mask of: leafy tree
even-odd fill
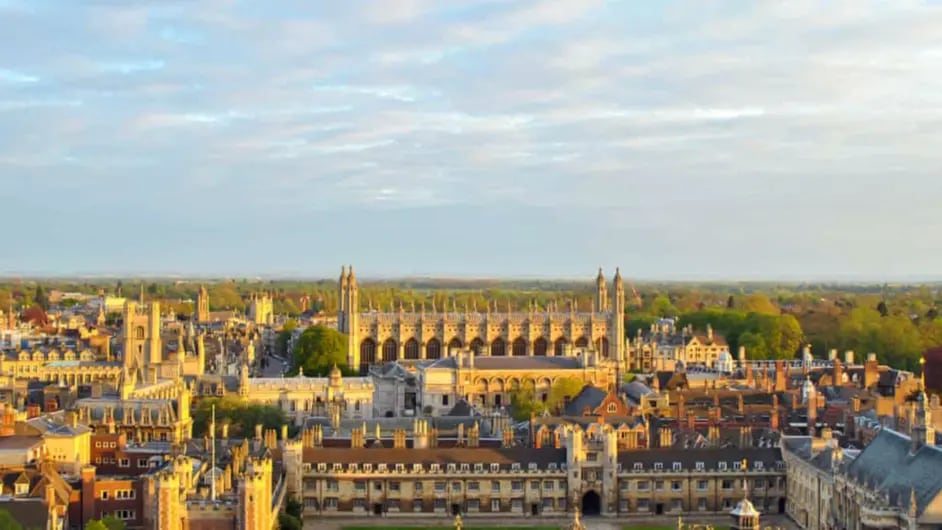
[[[752,293],[743,301],[742,310],[748,313],[757,313],[769,315],[778,315],[780,312],[779,308],[774,304],[771,301],[766,295],[758,293]]]
[[[876,309],[880,314],[882,317],[886,317],[889,313],[889,311],[886,302],[881,300],[877,305]]]
[[[0,530],[24,530],[24,528],[13,516],[9,511],[0,509]]]
[[[560,378],[551,386],[545,402],[537,396],[532,384],[528,382],[522,385],[511,394],[511,409],[512,415],[516,420],[521,421],[528,419],[532,413],[538,415],[546,411],[553,413],[559,413],[567,398],[572,398],[579,394],[585,385],[583,380],[574,377]]]
[[[297,373],[299,368],[303,367],[305,375],[318,376],[327,375],[333,366],[337,365],[341,370],[347,370],[347,336],[334,329],[321,325],[316,325],[310,327],[303,332],[297,342],[294,353],[293,373]]]
[[[109,530],[108,528],[102,520],[96,520],[94,519],[87,522],[85,526],[85,530]]]
[[[291,515],[300,519],[302,514],[303,509],[303,505],[298,499],[292,496],[286,500],[285,513]]]
[[[679,313],[676,307],[671,302],[667,296],[662,295],[655,298],[652,302],[650,308],[651,313],[659,317],[665,317],[674,316]]]
[[[302,524],[301,520],[297,517],[284,512],[278,514],[278,526],[279,530],[302,530]]]
[[[573,377],[566,377],[558,380],[553,384],[548,395],[547,406],[553,410],[558,412],[558,410],[567,398],[573,398],[581,392],[586,383],[581,379]]]
[[[749,359],[754,359],[759,360],[764,359],[768,359],[770,356],[768,348],[762,336],[756,333],[750,332],[745,332],[738,336],[738,345],[746,348],[747,355]]]
[[[37,284],[33,300],[35,304],[45,311],[49,310],[49,301],[42,284]]]
[[[208,433],[212,415],[212,405],[216,406],[216,420],[217,426],[227,422],[230,426],[230,436],[236,437],[243,436],[252,436],[256,425],[261,425],[266,429],[278,429],[288,421],[284,412],[280,407],[247,402],[237,396],[227,396],[222,398],[209,398],[201,400],[193,413],[194,425],[193,429],[194,437],[199,437]]]

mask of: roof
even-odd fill
[[[923,446],[914,453],[911,453],[911,441],[909,437],[887,428],[883,428],[847,468],[848,475],[857,481],[867,484],[871,490],[888,493],[891,499],[908,503],[911,490],[915,492],[917,504],[917,513],[921,515],[930,502],[934,500],[942,490],[942,448],[930,445]]]
[[[0,451],[20,451],[32,448],[42,443],[42,439],[40,437],[32,436],[25,436],[15,435],[17,436],[0,437]]]
[[[571,369],[582,369],[582,360],[577,357],[521,356],[474,356],[475,369],[480,370],[548,370]],[[456,357],[447,357],[439,360],[427,366],[427,368],[440,368],[453,369],[457,368]]]
[[[48,524],[48,510],[41,499],[18,499],[0,502],[0,510],[6,510],[25,530],[35,530],[45,529]]]
[[[506,468],[515,463],[525,466],[531,463],[535,463],[542,468],[551,463],[557,464],[566,462],[566,449],[546,448],[440,448],[419,449],[374,448],[305,448],[303,459],[304,463],[379,464],[422,464],[426,466],[431,464],[468,463],[498,464]]]
[[[579,393],[574,397],[571,400],[565,408],[563,414],[569,416],[576,416],[583,415],[584,410],[587,408],[592,411],[599,407],[607,395],[606,392],[592,385],[585,385]]]

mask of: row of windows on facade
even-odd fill
[[[723,461],[717,463],[717,471],[743,471],[741,460],[730,463]],[[376,466],[376,472],[384,472],[393,471],[401,473],[406,471],[406,464],[395,464],[392,469],[387,464],[381,463]],[[446,468],[446,472],[471,472],[471,464],[460,464],[449,463]],[[547,471],[566,470],[566,464],[551,462],[547,464]],[[765,467],[764,462],[756,460],[751,464],[754,471],[763,471]],[[670,471],[679,472],[684,470],[682,462],[672,462]],[[347,472],[361,472],[359,463],[348,463]],[[632,464],[631,470],[637,472],[644,471],[644,463],[636,462]],[[412,464],[411,471],[417,473],[425,472],[423,464]],[[343,464],[332,463],[330,470],[336,472],[343,472]],[[440,464],[432,463],[429,467],[429,472],[435,473],[442,470]],[[699,471],[706,471],[705,462],[695,462],[694,470]],[[664,463],[657,462],[650,468],[656,471],[665,471]],[[488,465],[490,472],[499,472],[501,468],[500,464],[492,463]],[[473,472],[484,472],[485,468],[483,463],[475,463]],[[367,463],[362,465],[362,472],[373,472],[373,464]],[[328,470],[326,463],[318,463],[316,468],[318,472],[324,472]],[[538,463],[528,463],[527,471],[539,471]],[[521,463],[512,463],[510,471],[521,471]],[[776,462],[776,470],[784,469],[784,462]],[[626,467],[618,462],[617,471],[622,472]],[[311,464],[305,464],[304,470],[308,472],[312,469]],[[597,458],[589,458],[590,461]]]
[[[684,481],[678,480],[667,481],[663,480],[639,480],[635,481],[620,481],[619,488],[623,491],[635,491],[644,492],[649,491],[664,492],[669,484],[670,491],[679,492],[684,490]],[[533,480],[528,482],[531,490],[553,491],[558,488],[559,492],[567,489],[567,480]],[[756,479],[749,481],[751,491],[777,487],[784,488],[784,479]],[[399,481],[373,481],[372,486],[373,491],[383,492],[385,487],[387,492],[400,492],[403,484]],[[725,479],[720,482],[720,490],[733,491],[739,482],[731,479]],[[330,492],[340,492],[339,480],[329,479],[325,483],[325,491]],[[695,482],[696,491],[709,491],[710,480],[700,479]],[[436,481],[433,486],[435,493],[445,493],[448,486],[446,481]],[[510,492],[524,492],[524,481],[511,481]],[[354,492],[365,492],[367,488],[367,480],[356,480],[354,484]],[[468,481],[466,491],[471,492],[481,491],[481,483],[477,481]],[[451,492],[460,492],[464,491],[462,482],[454,480],[451,484]],[[494,493],[501,492],[501,481],[490,481],[490,492]],[[305,490],[317,490],[317,480],[307,479],[305,483]],[[424,491],[423,481],[411,482],[414,492],[419,493]],[[589,481],[597,480],[595,472],[585,471],[582,479]]]
[[[116,464],[117,462],[118,467],[125,468],[131,468],[131,461],[127,458],[116,459],[112,457],[96,457],[94,461],[96,465],[109,464]],[[137,468],[144,469],[154,467],[149,461],[149,459],[137,459]]]
[[[134,500],[136,496],[135,490],[131,489],[123,489],[119,490],[101,490],[100,495],[101,500]]]
[[[666,507],[647,498],[637,498],[635,502],[634,512],[652,512],[655,506],[660,505],[668,511],[679,512],[687,511],[683,499],[671,499]],[[462,511],[471,512],[479,511],[482,505],[487,506],[489,502],[491,512],[503,511],[509,504],[501,499],[482,500],[478,499],[469,499],[461,502]],[[386,511],[406,511],[410,509],[414,512],[423,511],[424,504],[423,500],[387,500],[380,504]],[[540,504],[543,510],[567,511],[567,498],[543,497]],[[737,497],[724,497],[718,501],[724,511],[731,510],[741,499]],[[323,510],[339,510],[339,499],[335,497],[326,497],[323,502]],[[690,510],[705,511],[709,510],[709,500],[704,497],[694,499],[696,506],[691,506]],[[525,504],[523,499],[512,499],[509,503],[510,511],[515,512],[523,512]],[[353,500],[353,510],[367,510],[368,499],[358,498]],[[304,503],[305,507],[315,510],[321,509],[321,503],[315,498],[305,498]],[[433,506],[434,511],[445,511],[448,504],[447,499],[435,499]],[[619,501],[619,512],[632,512],[630,500],[624,499]],[[762,505],[765,510],[770,510],[774,503],[770,500]]]

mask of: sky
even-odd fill
[[[0,240],[0,273],[11,275],[133,274],[336,277],[342,263],[354,263],[361,278],[411,275],[592,278],[599,265],[636,279],[891,279],[942,278],[942,2],[930,0],[734,1],[497,0],[257,1],[213,0],[0,0],[0,208],[7,228]]]

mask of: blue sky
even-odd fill
[[[640,279],[786,278],[889,279],[937,276],[942,267],[942,39],[942,6],[926,1],[646,2],[603,0],[390,0],[366,1],[0,0],[0,200],[6,225],[0,272],[26,274],[102,273],[335,276],[340,264],[352,262],[366,276],[409,275],[591,277],[599,263]]]

